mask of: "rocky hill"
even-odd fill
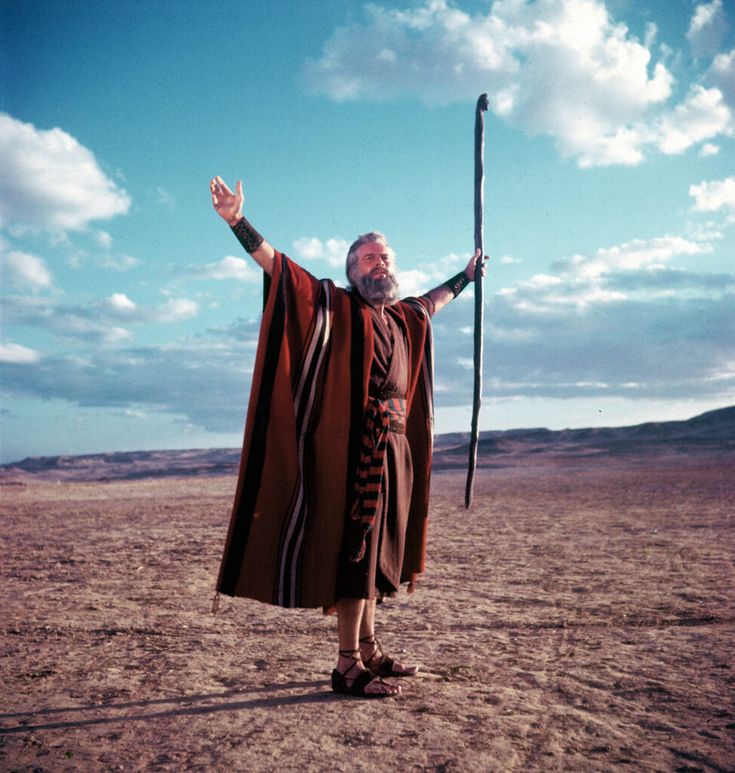
[[[665,460],[671,457],[695,459],[730,456],[735,460],[735,405],[702,414],[685,421],[651,422],[628,427],[551,430],[541,428],[481,432],[478,450],[478,467],[508,467],[522,464],[579,463],[592,460],[633,461],[639,458]],[[203,449],[124,452],[69,456],[33,457],[0,466],[0,484],[9,485],[37,480],[83,481],[129,480],[152,477],[203,476],[236,474],[239,460],[239,449]],[[469,433],[451,433],[436,437],[434,460],[434,469],[464,469],[467,463]]]

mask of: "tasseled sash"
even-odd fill
[[[383,478],[388,432],[405,433],[406,409],[406,398],[384,390],[379,396],[371,396],[368,400],[357,470],[355,498],[350,517],[354,525],[359,527],[356,540],[357,546],[350,552],[349,561],[358,562],[365,556],[367,536],[374,528]]]

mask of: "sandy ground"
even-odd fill
[[[542,466],[480,471],[473,511],[462,508],[462,475],[435,474],[428,570],[416,594],[392,600],[379,611],[381,634],[390,651],[422,666],[422,675],[404,682],[404,695],[389,702],[339,698],[329,691],[328,676],[335,660],[334,619],[309,610],[282,610],[246,600],[224,598],[216,617],[209,610],[235,480],[231,477],[3,486],[0,768],[5,771],[125,770],[344,771],[735,771],[735,581],[734,479],[731,463],[686,463],[653,469],[643,460],[624,466]]]

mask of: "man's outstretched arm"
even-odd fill
[[[210,179],[210,190],[215,211],[228,223],[243,246],[268,275],[272,275],[275,251],[272,245],[259,234],[242,214],[242,210],[244,199],[241,179],[236,182],[236,192],[232,192],[220,176]]]
[[[446,282],[431,290],[426,294],[433,304],[434,309],[434,313],[436,313],[451,301],[469,284],[474,280],[477,261],[480,260],[481,253],[478,248],[468,263],[464,270]],[[482,275],[485,276],[485,263],[487,256],[482,259]]]

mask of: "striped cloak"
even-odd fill
[[[216,589],[226,595],[248,597],[284,607],[331,607],[335,602],[338,565],[344,527],[352,506],[373,349],[373,329],[369,309],[356,293],[337,288],[331,280],[319,280],[277,251],[263,315],[251,389],[236,493]],[[413,458],[414,477],[401,582],[407,582],[424,569],[433,424],[431,324],[426,299],[406,299],[386,308],[402,329],[407,339],[409,362],[406,432]]]

